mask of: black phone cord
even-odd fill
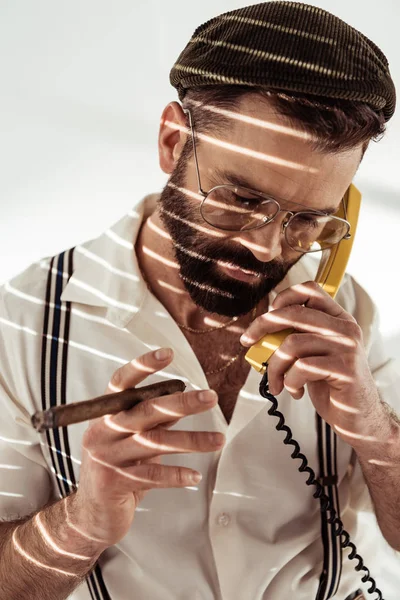
[[[309,465],[306,457],[300,450],[299,443],[293,437],[291,429],[285,423],[284,416],[278,409],[278,401],[269,391],[267,364],[263,363],[266,370],[262,378],[259,388],[260,395],[271,402],[272,406],[268,410],[268,414],[277,417],[279,421],[275,428],[279,431],[283,431],[287,434],[284,440],[284,445],[290,445],[294,447],[291,457],[300,459],[302,462],[298,468],[299,472],[307,472],[309,476],[306,482],[307,485],[316,487],[313,497],[321,501],[321,510],[332,513],[327,518],[327,522],[335,525],[335,533],[340,539],[340,543],[343,549],[350,548],[351,550],[348,556],[349,560],[356,560],[359,562],[354,567],[357,572],[362,570],[366,572],[361,578],[362,583],[371,582],[371,585],[367,592],[371,593],[376,592],[377,595],[375,600],[384,600],[381,592],[376,586],[376,582],[370,575],[369,569],[365,566],[362,558],[357,552],[356,546],[351,542],[349,533],[344,529],[344,525],[340,518],[332,506],[328,497],[325,493],[323,487],[316,477],[315,473]]]

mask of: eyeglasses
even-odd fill
[[[293,250],[304,253],[321,251],[337,244],[343,239],[350,239],[350,223],[345,219],[319,211],[313,211],[307,210],[295,212],[282,209],[277,201],[263,193],[244,187],[228,184],[215,186],[208,192],[203,191],[201,184],[196,147],[194,128],[190,109],[183,109],[189,120],[199,189],[199,193],[203,198],[200,208],[200,213],[205,222],[215,228],[226,231],[235,231],[239,232],[262,228],[272,222],[280,212],[286,213],[282,226],[286,242]],[[343,202],[344,213],[346,217],[345,206]]]

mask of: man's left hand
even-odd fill
[[[290,327],[296,330],[289,335],[268,361],[269,391],[276,396],[285,388],[294,399],[300,399],[304,393],[304,385],[308,385],[308,393],[318,414],[348,443],[354,447],[365,442],[382,442],[387,434],[389,426],[389,417],[384,408],[368,365],[361,329],[352,315],[347,312],[314,281],[289,287],[276,296],[268,312],[256,318],[243,335],[241,341],[244,346],[250,346],[266,335]]]

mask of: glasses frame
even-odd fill
[[[329,248],[335,246],[345,239],[346,240],[351,238],[350,230],[351,226],[348,220],[325,212],[311,209],[295,212],[289,211],[281,208],[278,201],[259,191],[243,186],[237,186],[233,184],[223,184],[215,186],[207,192],[203,190],[201,183],[200,172],[197,153],[194,126],[191,111],[187,108],[182,108],[183,112],[187,115],[189,122],[193,147],[198,186],[198,192],[203,198],[200,207],[200,215],[205,222],[212,227],[221,231],[244,232],[259,229],[268,225],[273,221],[280,212],[286,213],[290,216],[282,222],[282,232],[284,233],[287,244],[294,250],[304,254],[324,250],[322,249],[305,251],[292,246],[287,238],[286,230],[293,218],[301,214],[313,214],[321,216],[326,216],[346,224],[347,231],[338,242],[329,246]],[[208,197],[214,190],[228,187],[235,188],[239,187],[268,201],[277,207],[276,212],[271,219],[265,216],[265,221],[259,225],[245,229],[225,229],[214,225],[207,220],[203,214],[203,206]],[[343,212],[346,218],[346,206],[344,200],[342,199]]]

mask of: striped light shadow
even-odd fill
[[[26,440],[22,440],[10,438],[0,435],[0,441],[6,442],[7,443],[20,445],[29,446],[33,446],[36,445],[32,442]]]
[[[221,322],[211,318],[212,317],[206,316],[205,316],[203,320],[204,324],[209,326],[212,327],[217,327],[222,324],[221,323]],[[239,317],[235,317],[234,320],[234,322],[238,320]]]
[[[26,560],[37,567],[66,576],[79,579],[76,574],[54,567],[52,567],[37,560],[30,554],[23,549],[19,542],[17,538],[17,533],[20,527],[17,527],[14,531],[12,536],[12,540],[15,550]]]
[[[369,459],[367,462],[370,464],[378,466],[386,467],[391,468],[389,467],[394,467],[398,468],[399,466],[398,462],[394,462],[384,461],[376,459]]]
[[[88,314],[76,308],[72,308],[71,312],[80,318],[89,321],[97,322],[128,333],[130,332],[125,329],[120,329],[106,319],[93,315]],[[41,299],[24,293],[13,287],[9,283],[4,286],[9,294],[17,297],[32,303],[44,306],[45,302]],[[23,331],[35,336],[40,334],[39,333],[27,327],[21,326],[13,322],[0,317],[0,322],[17,330]],[[55,307],[54,303],[49,303],[49,307],[54,309]],[[65,311],[65,308],[62,304],[60,310]],[[132,309],[131,305],[127,305],[130,310]]]
[[[249,249],[255,252],[261,253],[265,253],[266,249],[266,246],[255,243],[246,238],[244,238],[240,235],[234,236],[231,240],[245,246]]]
[[[221,140],[212,136],[211,136],[198,132],[196,134],[197,138],[208,144],[245,156],[268,163],[299,171],[303,171],[307,170],[308,173],[318,173],[318,169],[311,167],[305,167],[303,164],[290,161],[274,156],[235,144]],[[171,121],[167,120],[163,122],[172,129],[174,130],[178,129],[184,132],[188,132],[187,128]]]
[[[123,433],[130,434],[134,433],[134,430],[128,429],[121,426],[114,422],[113,417],[113,415],[105,415],[103,418],[103,422],[109,429],[118,433]]]
[[[91,541],[102,544],[105,542],[99,538],[94,537],[90,535],[75,524],[72,522],[71,517],[69,513],[67,502],[66,500],[63,504],[65,511],[66,517],[66,521],[67,525],[77,533],[83,537]]]
[[[159,209],[165,214],[176,221],[181,222],[195,230],[208,235],[212,237],[219,238],[225,238],[226,234],[198,224],[185,219],[174,213],[163,208]],[[178,188],[172,184],[167,184],[171,187],[173,187],[183,193],[189,197],[190,195],[189,191],[184,188]]]
[[[137,374],[137,370],[140,373],[144,373],[148,375],[154,374],[159,369],[155,368],[146,366],[138,357],[134,359],[124,363],[124,367],[127,368],[129,364],[132,369],[132,374]],[[124,385],[121,386],[113,384],[111,380],[108,385],[108,391],[113,393],[122,391],[126,389]]]
[[[128,218],[129,217],[135,219],[141,218],[143,216],[136,211],[137,210],[132,209],[127,213]]]
[[[72,553],[62,549],[54,540],[44,524],[40,513],[38,513],[33,520],[34,525],[36,526],[43,540],[47,546],[57,554],[71,558],[77,560],[88,560],[92,557],[89,556]]]
[[[100,257],[94,253],[81,246],[77,246],[74,251],[81,254],[90,260],[102,266],[107,270],[112,273],[129,280],[135,282],[139,282],[139,277],[133,274],[122,270],[115,267],[110,263],[104,259]]]
[[[244,494],[236,492],[230,491],[221,491],[213,490],[213,494],[215,495],[236,497],[246,499],[257,500],[258,498],[254,496]]]
[[[25,496],[22,494],[18,493],[14,493],[10,492],[0,491],[0,496],[7,497],[18,498],[22,498]]]
[[[225,261],[219,260],[214,261],[220,266],[224,267],[233,268],[235,267],[235,265],[231,263],[229,263]],[[252,275],[256,277],[260,277],[260,274],[255,272],[255,271],[250,270],[241,268],[241,272],[242,271],[247,274]]]
[[[131,250],[133,250],[133,243],[130,241],[126,240],[117,234],[113,231],[113,230],[109,229],[105,232],[105,235],[121,247]]]
[[[30,334],[30,335],[37,336],[38,334],[37,332],[27,327],[23,326],[21,326],[13,322],[8,320],[1,317],[0,318],[0,323],[7,326],[19,331]]]
[[[143,252],[148,256],[170,268],[179,269],[179,264],[174,261],[169,260],[162,256],[158,253],[155,252],[146,246],[143,245],[142,248]]]
[[[96,297],[110,305],[134,313],[138,311],[139,309],[133,305],[121,302],[113,298],[94,287],[90,285],[85,282],[78,279],[74,276],[72,276],[69,282],[70,284],[75,286],[92,294]]]
[[[319,375],[323,378],[330,376],[336,378],[340,381],[344,383],[354,383],[354,377],[350,377],[343,374],[339,372],[334,371],[330,369],[324,369],[317,367],[309,365],[304,365],[301,358],[297,362],[297,367],[303,371],[303,372],[312,374]]]
[[[95,348],[78,343],[71,340],[69,342],[69,346],[82,351],[115,363],[123,365],[127,362],[127,360],[101,351]],[[45,336],[49,339],[52,339],[52,336],[49,335]],[[63,338],[58,338],[61,343]]]
[[[257,129],[265,129],[300,139],[312,141],[316,141],[318,139],[308,133],[298,130],[292,128],[267,121],[247,115],[242,114],[238,112],[220,108],[209,104],[203,104],[199,101],[192,99],[188,101],[188,105],[196,106],[203,110],[218,114],[230,119],[248,124],[257,127]]]
[[[73,307],[71,309],[71,313],[79,318],[80,318],[89,322],[94,322],[114,329],[118,329],[119,331],[123,331],[127,333],[131,333],[125,328],[122,329],[118,327],[113,323],[104,317],[99,316],[90,314]]]
[[[222,20],[249,24],[273,31],[277,31],[290,34],[294,37],[298,37],[328,44],[330,46],[336,47],[338,43],[337,39],[316,34],[271,22],[253,18],[235,15],[223,15],[219,18]],[[309,12],[309,7],[306,5],[301,6],[301,10],[305,12]],[[316,7],[312,7],[312,12],[320,12]]]
[[[198,282],[186,277],[182,277],[182,279],[188,283],[193,286],[211,293],[217,295],[231,299],[235,299],[235,296],[228,292],[223,291],[216,288],[212,286]]]
[[[161,237],[169,241],[171,241],[171,236],[164,230],[158,226],[154,223],[151,217],[147,220],[147,224],[149,228]]]
[[[125,470],[115,466],[94,456],[90,451],[86,449],[87,454],[92,461],[105,467],[111,470],[125,478],[139,483],[145,484],[149,484],[152,486],[156,486],[156,481],[142,477],[136,476],[130,473]]]
[[[169,317],[169,315],[163,312],[159,311],[155,311],[155,315],[161,318],[168,319]]]
[[[350,439],[355,440],[360,440],[375,443],[382,443],[381,439],[374,436],[369,436],[361,434],[356,433],[342,428],[335,424],[336,425],[333,425],[334,430],[341,435]]]
[[[232,50],[260,58],[261,58],[281,64],[290,64],[295,62],[296,66],[307,70],[311,72],[321,73],[327,75],[347,80],[352,79],[352,76],[345,72],[327,68],[318,63],[298,60],[286,55],[266,51],[224,41],[225,40],[211,40],[204,36],[200,35],[192,39],[191,43],[199,42],[219,47],[225,47]],[[196,72],[197,68],[193,68],[192,71]]]
[[[113,415],[106,415],[103,417],[103,421],[106,426],[113,431],[120,433],[134,434],[139,432],[135,429],[129,429],[118,424],[114,420]],[[152,405],[154,412],[173,418],[174,420],[187,416],[186,413],[181,412],[179,413],[160,405],[153,401]]]
[[[236,355],[232,353],[232,354],[219,353],[219,357],[226,361],[233,360],[235,357],[236,359]]]
[[[54,266],[50,269],[49,270],[49,265],[47,261],[45,259],[41,259],[38,263],[41,269],[46,271],[46,273],[47,273],[51,272],[52,274],[57,276],[61,276],[64,281],[68,281],[69,276],[68,273],[64,272],[60,273],[56,267]]]
[[[12,286],[10,282],[5,282],[4,287],[5,291],[12,295],[38,305],[43,306],[45,305],[45,301],[42,299],[25,293]],[[49,305],[54,309],[54,303]]]
[[[187,295],[187,291],[178,288],[162,280],[158,279],[157,278],[157,283],[162,287],[170,291],[179,295]],[[161,316],[165,317],[166,315],[161,314],[160,316]]]
[[[272,323],[286,326],[301,330],[305,330],[311,333],[316,333],[327,336],[332,336],[337,337],[337,332],[326,328],[310,324],[305,324],[301,322],[292,319],[288,319],[274,315],[275,311],[271,311],[260,316],[259,319],[267,323]],[[254,342],[258,340],[253,340]]]
[[[331,396],[330,397],[330,402],[337,408],[343,411],[352,414],[360,414],[361,412],[359,409],[349,406],[335,399]]]

